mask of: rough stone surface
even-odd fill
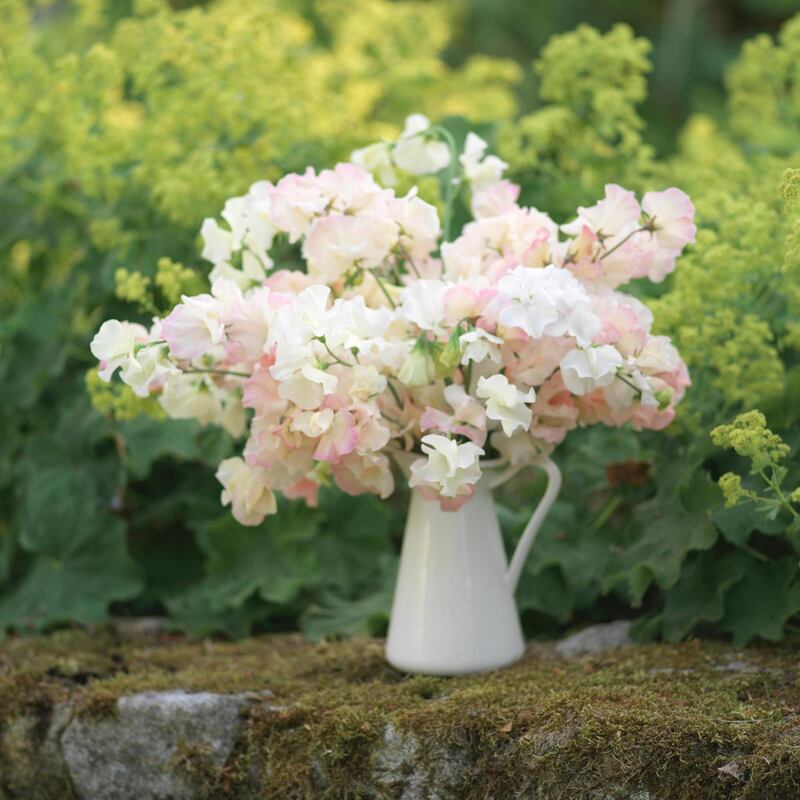
[[[559,655],[566,657],[575,657],[581,655],[597,653],[619,647],[631,645],[633,643],[630,634],[630,622],[626,620],[620,620],[609,623],[593,625],[567,637],[556,643],[555,650]]]
[[[469,765],[465,752],[455,747],[446,747],[436,742],[421,742],[414,734],[398,730],[392,723],[385,725],[382,745],[377,747],[372,764],[374,781],[378,790],[375,797],[384,796],[384,792],[399,791],[398,800],[444,800],[458,795],[459,786],[464,782]]]
[[[240,712],[253,698],[246,694],[223,695],[206,692],[189,693],[176,689],[172,691],[143,693],[119,698],[114,717],[97,720],[75,718],[65,729],[61,741],[65,761],[77,796],[83,800],[179,800],[196,798],[197,787],[188,776],[181,773],[181,755],[194,753],[205,761],[210,769],[221,769],[232,750],[241,726]]]
[[[583,631],[580,647],[592,650],[567,659],[557,651],[564,645],[532,644],[519,664],[492,673],[448,678],[401,674],[386,664],[381,640],[365,639],[311,645],[297,636],[268,636],[235,642],[190,641],[166,632],[65,631],[37,639],[10,638],[0,644],[0,800],[135,800],[196,798],[203,800],[339,800],[343,798],[393,800],[747,800],[797,797],[800,784],[800,665],[796,648],[784,647],[735,648],[717,641],[621,647],[605,628],[601,647]]]

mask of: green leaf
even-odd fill
[[[90,474],[85,470],[56,467],[48,467],[28,479],[25,494],[23,524],[20,541],[23,547],[34,552],[44,552],[54,558],[62,559],[93,533],[98,504],[97,490]]]
[[[313,543],[313,547],[322,568],[319,575],[319,581],[340,596],[352,597],[375,583],[376,574],[382,559],[395,556],[389,532],[395,520],[395,516],[388,504],[371,495],[353,497],[335,489],[321,494],[320,503],[322,517],[320,530]]]
[[[165,456],[171,456],[180,460],[193,460],[201,457],[197,441],[200,426],[193,420],[157,420],[145,415],[119,424],[119,429],[125,440],[128,469],[133,477],[140,479],[147,477],[155,461]]]
[[[391,610],[393,590],[393,581],[388,581],[373,593],[365,595],[355,600],[347,600],[328,594],[324,595],[318,604],[311,606],[301,618],[300,626],[303,633],[312,641],[339,636],[371,636],[380,635],[385,632]]]
[[[240,526],[228,513],[206,527],[204,534],[204,548],[208,552],[207,573],[203,586],[213,608],[220,609],[240,606],[256,592],[262,599],[276,603],[287,603],[293,600],[314,575],[320,566],[312,545],[318,530],[318,513],[297,502],[282,504],[278,514],[269,517],[258,527]]]
[[[721,629],[732,632],[735,645],[744,645],[757,636],[774,642],[782,638],[786,621],[800,610],[800,583],[798,579],[798,564],[796,558],[787,557],[763,562],[748,559],[743,578],[732,587],[725,597],[725,612],[720,624]]]
[[[239,638],[249,635],[254,624],[268,616],[273,609],[254,598],[238,607],[219,609],[213,607],[202,583],[198,583],[185,591],[169,599],[166,603],[170,616],[170,621],[178,627],[186,627],[194,636],[206,636],[214,634],[223,633],[234,638]]]
[[[682,564],[687,554],[695,550],[705,550],[711,547],[717,539],[717,532],[711,520],[711,510],[721,502],[719,489],[704,472],[697,475],[697,465],[674,463],[668,467],[660,478],[659,492],[654,498],[638,506],[634,513],[636,535],[630,545],[613,553],[609,560],[608,571],[603,584],[605,590],[609,590],[623,582],[627,582],[631,600],[634,606],[641,604],[645,592],[654,580],[661,588],[668,589],[678,581]]]
[[[724,599],[726,592],[745,574],[748,559],[739,553],[731,553],[721,557],[713,551],[700,551],[689,555],[683,565],[680,580],[666,592],[663,616],[663,636],[670,641],[680,641],[700,622],[716,622],[722,618],[724,611]]]
[[[752,531],[759,531],[766,534],[780,534],[785,532],[787,523],[782,519],[770,519],[769,515],[758,509],[752,501],[746,501],[733,507],[720,509],[713,514],[713,521],[728,541],[739,546],[746,544]]]
[[[92,533],[82,536],[77,546],[70,548],[60,558],[51,552],[36,554],[29,570],[11,592],[0,600],[0,628],[9,626],[21,629],[40,630],[49,625],[71,621],[83,623],[96,623],[105,619],[109,602],[133,598],[141,589],[142,585],[138,567],[129,556],[126,548],[124,523],[107,516],[96,517]]]

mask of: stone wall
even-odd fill
[[[466,800],[520,798],[636,798],[790,798],[800,796],[800,695],[797,654],[789,649],[736,651],[720,643],[630,646],[624,622],[590,629],[555,645],[532,645],[521,664],[492,674],[452,679],[402,675],[384,664],[380,642],[373,640],[311,645],[294,636],[265,637],[236,643],[192,642],[157,631],[124,635],[120,631],[64,632],[38,639],[11,639],[0,645],[0,798],[31,800],[134,800],[201,798],[429,798]]]

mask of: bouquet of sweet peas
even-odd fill
[[[505,164],[472,132],[459,154],[449,133],[414,114],[397,141],[376,143],[354,153],[349,163],[254,184],[246,195],[228,200],[222,212],[223,225],[211,218],[203,222],[204,257],[213,263],[210,293],[185,297],[164,319],[155,319],[150,327],[109,319],[90,344],[106,381],[115,373],[140,396],[155,392],[168,416],[218,424],[244,441],[242,456],[223,460],[217,472],[223,500],[242,524],[253,525],[277,510],[275,492],[315,504],[320,485],[334,483],[348,494],[374,493],[385,499],[394,490],[393,460],[410,460],[410,485],[446,510],[455,510],[470,498],[481,475],[482,458],[521,466],[552,450],[572,428],[593,423],[659,430],[669,424],[689,382],[687,369],[667,337],[651,335],[652,314],[643,303],[618,288],[636,277],[658,282],[671,272],[682,249],[694,240],[693,205],[678,188],[645,194],[640,205],[633,193],[611,184],[596,205],[578,208],[575,220],[560,227],[543,211],[517,205],[520,188],[502,178]],[[412,191],[399,197],[393,188],[402,173],[441,175],[444,213]],[[473,218],[452,241],[450,229],[454,197],[468,190]],[[287,269],[271,257],[275,238],[285,236],[301,255],[304,269]]]

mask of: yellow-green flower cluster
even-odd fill
[[[4,0],[0,39],[0,115],[0,178],[40,151],[53,163],[43,192],[52,195],[68,179],[80,194],[104,200],[112,220],[125,202],[143,202],[171,221],[194,227],[205,216],[216,213],[225,197],[241,192],[257,177],[271,178],[309,163],[328,163],[347,154],[354,145],[395,133],[406,114],[417,110],[436,117],[459,113],[480,121],[507,117],[515,111],[513,85],[520,73],[515,63],[478,56],[457,69],[447,66],[440,56],[453,31],[450,7],[446,2],[413,2],[318,0],[300,5],[274,0],[221,0],[179,12],[158,0],[135,4],[135,14],[111,26],[104,25],[103,3],[83,3],[71,18],[41,29],[32,22],[24,0]]]
[[[118,381],[105,382],[99,376],[97,368],[93,368],[86,373],[85,379],[86,387],[92,406],[103,415],[119,421],[131,420],[143,415],[147,415],[156,419],[165,419],[165,415],[154,394],[141,399],[128,386]]]
[[[754,473],[771,466],[775,466],[789,454],[790,449],[777,434],[773,433],[767,426],[765,416],[759,410],[753,410],[737,416],[733,423],[719,426],[710,431],[714,445],[734,450],[737,454],[750,459]]]
[[[800,15],[787,23],[782,29],[776,41],[766,34],[759,35],[744,44],[741,56],[728,73],[727,86],[729,91],[732,129],[742,139],[758,147],[785,154],[796,153],[798,146],[797,120],[800,116],[800,73],[797,68],[800,61]]]
[[[800,486],[789,492],[783,491],[782,484],[788,473],[783,463],[790,452],[790,448],[781,438],[767,427],[766,419],[760,411],[754,410],[737,416],[733,423],[719,426],[711,430],[711,439],[715,445],[733,450],[739,455],[749,459],[751,466],[750,474],[760,476],[767,488],[767,494],[763,495],[744,487],[740,476],[732,472],[725,473],[718,481],[727,507],[733,507],[746,500],[752,501],[773,519],[782,508],[796,521],[800,516],[794,506],[800,502]]]
[[[621,182],[621,170],[642,171],[653,154],[642,142],[643,121],[635,108],[647,95],[646,75],[652,69],[648,56],[650,45],[647,40],[635,37],[630,27],[620,23],[604,35],[588,25],[579,26],[575,31],[552,37],[533,66],[540,80],[540,96],[544,103],[542,107],[501,129],[498,144],[500,153],[517,177],[549,184],[549,201],[565,208],[601,193],[603,182]]]

